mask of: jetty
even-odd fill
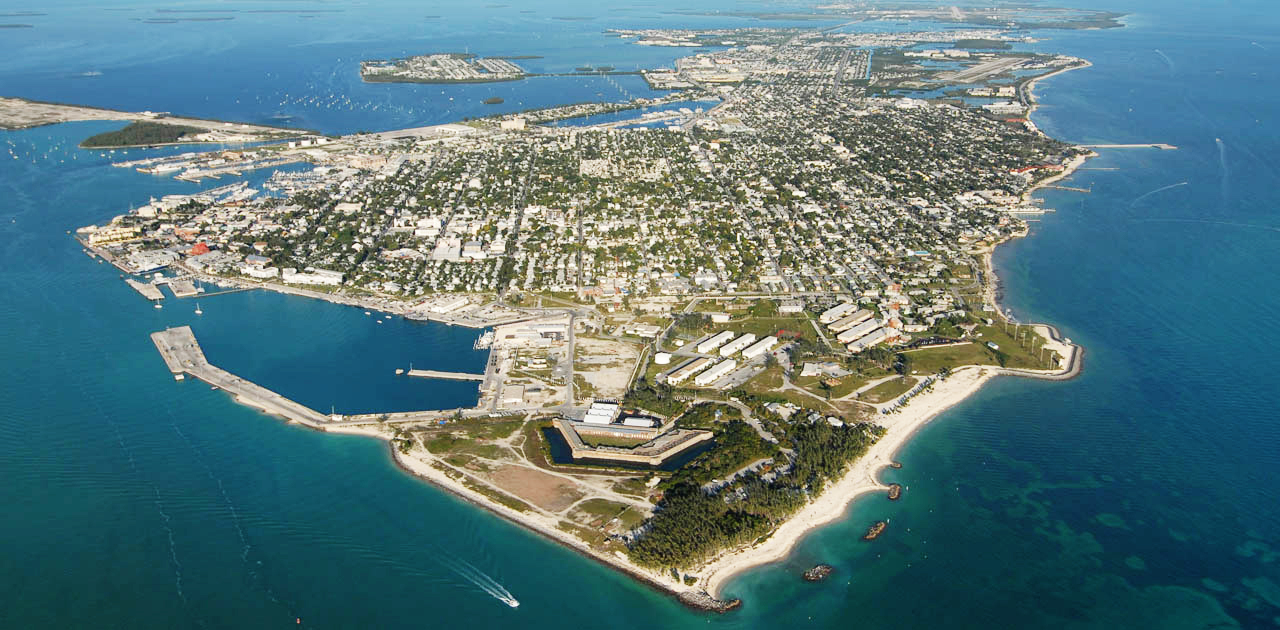
[[[328,427],[353,427],[392,424],[437,424],[464,418],[483,418],[493,416],[506,416],[542,410],[535,406],[504,409],[501,413],[482,407],[381,413],[371,413],[343,415],[339,414],[327,415],[210,364],[205,357],[189,325],[152,333],[151,338],[176,381],[189,375],[232,394],[237,402],[312,428],[324,430]],[[478,380],[484,376],[467,374],[468,380]]]
[[[149,300],[158,301],[163,300],[164,296],[157,286],[129,278],[124,281],[145,298]]]
[[[202,292],[194,286],[193,280],[189,277],[180,277],[172,279],[168,282],[169,288],[173,292],[175,297],[180,298],[194,296]]]
[[[484,374],[478,374],[429,370],[408,369],[407,374],[413,377],[467,381],[482,381],[486,378]]]
[[[1137,144],[1093,144],[1079,145],[1085,148],[1094,149],[1137,149],[1152,148],[1164,150],[1176,150],[1178,147],[1174,145],[1163,143],[1141,143]]]
[[[327,416],[281,395],[214,366],[208,363],[189,325],[152,333],[151,337],[170,371],[180,380],[179,376],[187,374],[234,395],[238,402],[260,409],[265,412],[318,429],[329,420]]]

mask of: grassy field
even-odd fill
[[[647,364],[642,377],[647,381],[651,383],[655,382],[656,376],[660,373],[672,367],[677,364],[673,359],[672,363],[665,365],[659,365],[653,362],[651,358],[646,359]]]
[[[604,550],[609,548],[609,541],[603,533],[596,530],[573,523],[562,519],[557,525],[557,528],[573,535],[587,543],[591,548],[599,550]]]
[[[994,352],[981,343],[968,343],[966,344],[910,351],[906,353],[910,358],[912,371],[921,374],[933,374],[945,367],[949,369],[965,365],[998,365]]]
[[[457,423],[454,432],[462,433],[471,438],[490,440],[503,439],[513,434],[523,423],[523,416],[511,416],[506,418],[464,421]]]
[[[509,454],[504,448],[488,442],[507,438],[523,425],[523,417],[517,418],[504,418],[493,421],[472,420],[458,423],[450,427],[447,431],[435,432],[424,435],[424,443],[428,451],[434,454],[468,454],[490,459],[499,459]]]
[[[1039,351],[1045,340],[1027,327],[1022,327],[1016,340],[1012,326],[1007,333],[1000,324],[992,326],[982,326],[975,330],[976,340],[967,344],[909,351],[905,353],[910,359],[912,372],[923,374],[935,373],[944,367],[951,368],[967,365],[987,365],[1026,369],[1046,369],[1053,366],[1049,363],[1049,352],[1045,353],[1046,362],[1040,362]],[[996,344],[998,349],[987,347],[987,341]]]
[[[595,388],[582,374],[574,373],[574,391],[575,397],[581,400],[592,399],[595,397]]]
[[[583,517],[587,522],[600,519],[606,522],[618,516],[630,507],[625,504],[600,498],[592,498],[579,503],[573,510],[572,514]]]
[[[1006,367],[1028,369],[1046,369],[1052,366],[1047,362],[1050,352],[1045,352],[1046,362],[1041,362],[1039,355],[1040,349],[1046,340],[1034,332],[1030,327],[1024,326],[1017,328],[1010,326],[1007,333],[1002,326],[998,324],[993,326],[982,326],[974,332],[981,334],[980,341],[990,341],[996,343],[1006,356]],[[1013,338],[1016,329],[1018,338]]]
[[[895,378],[879,384],[862,394],[861,400],[872,403],[880,403],[895,399],[908,391],[918,383],[919,379],[912,377],[905,377],[901,378]]]
[[[749,381],[746,386],[747,391],[751,393],[767,393],[784,385],[783,371],[781,366],[775,366],[766,370]]]
[[[850,374],[838,378],[839,383],[830,387],[829,393],[823,389],[822,383],[830,377],[819,377],[815,376],[794,378],[793,383],[823,399],[832,399],[844,397],[866,384],[871,379],[855,374]]]
[[[608,446],[624,448],[633,448],[650,440],[644,439],[624,438],[611,436],[595,435],[580,435],[583,442],[590,446]]]
[[[644,477],[634,477],[622,480],[614,483],[613,488],[616,493],[643,498],[648,495],[649,490]]]
[[[644,522],[645,517],[644,513],[632,506],[601,498],[592,498],[580,503],[574,508],[571,514],[576,520],[590,522],[600,521],[604,525],[608,525],[611,520],[616,519],[620,522],[622,530],[630,530]]]
[[[482,443],[473,439],[447,434],[426,441],[425,446],[429,452],[439,455],[446,454],[468,454],[489,459],[500,459],[506,452],[502,447],[492,444]]]
[[[740,334],[751,332],[760,337],[764,337],[776,334],[780,330],[798,332],[807,337],[814,338],[815,334],[806,315],[798,316],[766,317],[748,317],[744,319],[733,319],[728,323],[712,325],[712,333],[727,330]]]

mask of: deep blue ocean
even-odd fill
[[[1065,384],[1001,379],[933,422],[898,456],[905,466],[884,476],[909,488],[900,502],[868,497],[853,504],[847,520],[809,535],[788,560],[744,574],[727,586],[746,606],[726,616],[704,615],[404,475],[376,439],[319,434],[261,415],[194,381],[174,383],[146,335],[165,326],[192,324],[212,361],[318,408],[350,412],[457,406],[475,401],[475,385],[396,379],[397,366],[479,369],[485,356],[470,349],[476,332],[394,319],[379,325],[358,309],[259,292],[209,297],[197,317],[189,300],[171,300],[158,311],[126,286],[112,268],[89,259],[66,233],[158,196],[199,187],[108,165],[123,156],[78,150],[77,141],[122,123],[74,123],[0,134],[0,550],[0,628],[40,627],[317,628],[545,627],[1086,628],[1260,628],[1280,626],[1280,357],[1280,176],[1273,158],[1280,153],[1280,7],[1262,0],[1196,3],[1119,0],[1099,7],[1131,12],[1122,30],[1032,33],[1043,41],[1026,47],[1087,57],[1095,66],[1043,81],[1035,121],[1052,136],[1079,143],[1166,142],[1179,150],[1104,149],[1066,184],[1092,192],[1045,191],[1050,213],[996,255],[1008,307],[1024,320],[1051,321],[1087,349],[1085,374]],[[686,51],[631,46],[600,34],[604,28],[750,26],[777,22],[671,13],[689,6],[663,0],[614,8],[598,3],[324,3],[304,2],[44,3],[7,7],[0,22],[34,25],[0,32],[0,95],[310,127],[329,133],[398,128],[543,105],[654,94],[637,78],[562,78],[473,86],[365,85],[355,75],[359,59],[444,50],[544,56],[524,63],[534,71],[563,71],[585,64],[633,68],[665,64]],[[452,570],[463,560],[500,582],[522,602],[512,610]],[[836,575],[821,584],[802,583],[797,574],[818,561],[836,565]],[[892,524],[873,545],[857,540],[869,522],[884,517]],[[775,9],[716,2],[698,8]]]

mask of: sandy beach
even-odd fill
[[[401,452],[392,445],[390,451],[394,462],[403,470],[457,497],[542,536],[567,548],[624,573],[658,590],[679,596],[690,591],[689,587],[673,579],[666,573],[650,571],[636,565],[624,556],[598,552],[571,534],[556,527],[557,520],[536,513],[522,512],[498,503],[460,482],[432,465],[434,457],[418,449],[407,455]],[[388,431],[367,427],[325,427],[326,432],[367,436],[389,441],[391,436]]]
[[[888,490],[888,486],[877,479],[877,473],[892,462],[893,455],[923,426],[939,414],[975,393],[990,379],[1002,374],[1055,380],[1072,378],[1079,373],[1082,363],[1082,348],[1058,339],[1055,328],[1036,324],[1037,331],[1051,341],[1049,346],[1067,359],[1063,370],[1010,370],[994,367],[967,366],[954,370],[948,378],[934,385],[930,391],[916,396],[898,412],[879,416],[875,421],[887,429],[886,434],[837,482],[828,486],[824,493],[783,524],[763,543],[724,555],[710,563],[700,572],[703,577],[699,585],[714,597],[719,597],[726,582],[735,575],[745,570],[785,558],[800,540],[813,529],[829,524],[845,516],[852,501],[866,493]],[[1037,190],[1069,177],[1096,153],[1091,152],[1068,159],[1060,173],[1034,184],[1022,195],[1025,204]],[[989,282],[984,289],[986,300],[999,310],[992,253],[1003,241],[984,251],[981,256]],[[1087,60],[1078,60],[1082,62],[1030,80],[1026,83],[1026,93],[1030,106],[1027,117],[1036,110],[1034,88],[1038,81],[1060,74],[1092,66]],[[1026,231],[1014,237],[1026,236]]]
[[[719,597],[721,588],[730,577],[750,568],[782,559],[810,531],[838,520],[845,515],[851,502],[861,495],[889,489],[875,477],[879,471],[890,464],[895,453],[923,426],[939,414],[970,396],[999,372],[996,368],[965,367],[955,371],[946,379],[934,384],[932,389],[916,396],[898,412],[878,416],[875,421],[887,429],[885,435],[854,463],[844,477],[828,486],[823,494],[785,522],[763,543],[724,555],[694,573],[702,576],[696,588],[692,589],[663,575],[640,568],[625,558],[598,553],[570,535],[556,528],[554,522],[539,515],[519,512],[498,504],[451,478],[422,457],[401,454],[393,449],[393,456],[400,467],[432,484],[565,546],[630,575],[662,590],[677,594],[692,590],[704,590],[714,597]],[[371,428],[354,427],[327,430],[388,439],[386,433]]]
[[[720,597],[723,586],[733,576],[747,569],[785,558],[796,544],[810,531],[838,520],[845,516],[851,502],[862,494],[879,491],[887,491],[888,487],[877,479],[877,473],[892,462],[892,457],[917,431],[940,413],[970,396],[997,374],[992,368],[965,367],[955,371],[946,379],[935,384],[931,390],[918,395],[898,412],[879,416],[876,421],[887,429],[886,434],[867,451],[839,481],[829,485],[823,494],[784,523],[763,543],[725,555],[712,562],[700,572],[703,577],[699,585],[714,597]]]

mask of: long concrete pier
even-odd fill
[[[151,337],[169,369],[176,376],[184,373],[233,394],[240,403],[260,409],[265,412],[315,428],[320,428],[329,423],[329,417],[272,391],[209,364],[200,348],[190,327],[183,326],[153,333]]]
[[[1178,147],[1174,145],[1163,143],[1142,143],[1138,144],[1093,144],[1079,145],[1085,148],[1096,149],[1135,149],[1154,148],[1164,150],[1176,150]]]
[[[428,370],[421,370],[409,369],[407,374],[413,377],[430,378],[450,380],[475,381],[482,381],[486,378],[484,374],[477,374]]]
[[[313,428],[320,429],[406,423],[433,424],[458,418],[481,418],[489,416],[521,414],[544,410],[534,406],[503,410],[500,415],[490,409],[470,408],[329,416],[208,363],[189,325],[152,333],[151,337],[171,373],[180,381],[186,374],[233,394],[238,402]]]
[[[164,297],[159,288],[152,284],[141,282],[130,278],[125,280],[130,286],[147,299],[156,301],[163,300]]]

